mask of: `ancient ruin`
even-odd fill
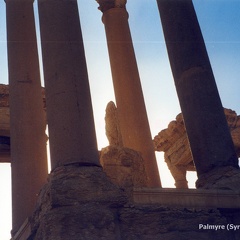
[[[121,130],[120,130],[118,114],[118,110],[114,102],[112,101],[107,104],[105,118],[105,123],[106,135],[110,144],[105,148],[101,149],[100,156],[100,162],[103,167],[104,171],[111,180],[117,185],[127,190],[131,195],[134,187],[146,187],[148,180],[146,172],[143,158],[141,153],[129,148],[123,146]]]
[[[10,120],[9,101],[9,90],[8,86],[1,84],[0,87],[0,162],[10,162]]]
[[[110,63],[111,65],[112,77],[118,113],[119,124],[121,131],[123,146],[141,152],[145,165],[148,180],[147,185],[150,187],[161,187],[160,179],[155,156],[145,104],[139,74],[128,21],[128,13],[125,8],[126,0],[111,1],[97,0],[99,4],[99,8],[103,13],[102,19],[105,29]]]
[[[153,141],[155,147],[155,151],[163,151],[165,161],[175,181],[176,188],[187,188],[188,186],[186,176],[186,171],[196,171],[193,160],[190,147],[189,142],[186,131],[182,114],[178,114],[176,117],[176,120],[170,122],[167,128],[161,131],[155,136]],[[238,157],[240,157],[240,116],[237,115],[236,112],[225,108],[224,111],[233,141],[236,152]]]
[[[197,189],[162,189],[158,171],[139,74],[128,22],[127,0],[97,0],[105,29],[117,108],[111,102],[108,108],[119,121],[110,123],[107,132],[110,145],[98,153],[86,61],[77,1],[38,0],[38,8],[41,38],[42,60],[45,84],[46,106],[45,112],[40,79],[39,62],[33,6],[33,0],[6,0],[9,85],[9,93],[6,87],[2,85],[1,104],[0,109],[3,117],[0,122],[1,130],[1,161],[6,161],[5,150],[11,163],[12,175],[12,240],[53,240],[120,239],[124,240],[147,239],[165,239],[240,240],[240,231],[229,231],[225,229],[233,226],[237,228],[240,223],[240,196],[239,192],[240,174],[237,156],[218,92],[201,31],[192,1],[164,0],[157,0],[171,67],[180,103],[193,160],[198,176]],[[49,132],[51,172],[47,171],[46,137],[45,132],[47,118]],[[213,231],[209,226],[217,226],[223,231]],[[9,94],[9,104],[7,100]]]
[[[107,104],[105,118],[105,125],[106,135],[108,139],[110,147],[111,146],[116,146],[123,147],[122,137],[120,128],[118,115],[117,110],[117,108],[114,102],[112,101]]]

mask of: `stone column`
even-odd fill
[[[46,143],[47,139],[45,133],[45,129],[46,123],[43,106],[42,92],[40,78],[38,56],[33,8],[33,0],[6,0],[7,32],[8,61],[9,79],[10,105],[11,150],[12,186],[12,213],[13,217],[12,234],[14,235],[26,218],[32,214],[39,191],[47,179],[47,166]]]
[[[238,169],[238,160],[234,148],[215,81],[206,49],[192,1],[190,0],[181,1],[177,0],[158,0],[158,4],[171,67],[181,107],[194,161],[197,171],[199,177],[205,173],[217,168],[227,166],[232,166]]]
[[[141,152],[143,158],[145,163],[145,167],[148,179],[148,187],[154,187],[161,186],[159,174],[151,135],[141,86],[139,74],[130,31],[128,21],[128,14],[125,8],[126,0],[116,1],[97,0],[100,6],[99,8],[103,13],[102,19],[105,26],[110,61],[114,88],[118,113],[120,128],[124,146],[132,149]]]
[[[75,163],[85,165],[100,165],[97,147],[89,84],[82,36],[78,11],[77,0],[60,1],[58,0],[39,0],[38,3],[42,46],[44,74],[46,93],[47,114],[49,133],[50,149],[52,169],[61,166]]]

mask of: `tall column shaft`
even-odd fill
[[[191,0],[180,1],[178,0],[158,0],[158,4],[165,38],[170,62],[175,83],[191,148],[192,153],[196,167],[198,176],[220,166],[231,166],[238,167],[238,162],[229,130],[215,81],[206,49],[193,4]]]
[[[46,181],[48,172],[47,169],[46,139],[45,130],[46,123],[43,105],[43,99],[40,80],[39,66],[33,8],[33,1],[25,0],[6,0],[8,59],[9,80],[10,102],[10,118],[11,140],[11,157],[12,179],[12,205],[13,225],[12,233],[14,234],[25,220],[28,217],[32,214],[36,201],[40,189]]]
[[[120,127],[124,146],[135,150],[141,152],[143,158],[148,179],[148,185],[152,187],[161,186],[159,174],[149,125],[140,80],[130,31],[128,21],[128,14],[124,5],[116,7],[115,6],[107,5],[99,0],[100,8],[103,12],[103,17],[102,19],[105,26],[109,54],[113,81]]]
[[[82,36],[77,5],[77,0],[62,1],[56,0],[38,0],[42,46],[43,64],[46,92],[47,114],[49,133],[51,163],[53,169],[59,166],[73,163],[77,163],[99,165],[99,161],[93,115],[89,84]]]

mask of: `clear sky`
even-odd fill
[[[156,2],[155,0],[128,0],[127,7],[129,14],[129,22],[136,54],[151,130],[153,137],[168,124],[180,111],[179,105],[169,64]],[[240,115],[240,76],[239,72],[240,54],[240,33],[239,29],[240,23],[240,0],[193,0],[194,4],[205,41],[214,73],[221,98],[224,107],[233,109]],[[105,36],[104,26],[101,20],[102,13],[97,9],[98,5],[94,0],[78,0],[81,23],[89,75],[97,136],[99,149],[108,145],[105,135],[105,125],[104,121],[105,109],[108,102],[115,99],[114,97]],[[9,239],[11,226],[10,219],[11,215],[10,180],[10,169],[9,164],[0,164],[0,189],[1,193],[0,204],[0,239],[5,240]],[[5,1],[0,1],[0,68],[1,78],[0,83],[7,84],[8,80],[7,68],[5,14]],[[173,187],[173,181],[165,164],[161,153],[157,153],[162,183],[164,187]],[[195,178],[194,174],[189,175],[190,186],[193,187]]]

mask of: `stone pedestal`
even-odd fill
[[[101,167],[79,166],[77,163],[76,165],[62,166],[53,170],[49,177],[49,180],[41,192],[35,213],[31,219],[31,235],[29,239],[40,240],[44,240],[67,239],[71,240],[84,239],[121,239],[118,216],[117,212],[128,200],[124,190],[120,189],[110,182]]]
[[[47,178],[47,167],[46,144],[47,139],[45,133],[45,122],[41,88],[39,69],[38,57],[33,9],[33,1],[29,0],[6,0],[7,32],[9,80],[10,102],[10,117],[11,139],[11,158],[12,180],[12,210],[13,220],[12,231],[13,235],[27,218],[31,215],[35,205],[38,193],[45,182]]]
[[[84,165],[99,165],[99,158],[98,154],[91,101],[87,70],[79,18],[78,8],[76,0],[67,1],[49,0],[39,0],[38,4],[42,45],[44,76],[45,80],[47,112],[52,170],[61,165],[80,163]]]
[[[147,178],[144,166],[144,162],[141,156],[141,154],[131,149],[126,148],[117,146],[109,146],[102,149],[100,155],[100,162],[103,167],[103,169],[106,174],[115,185],[119,187],[124,189],[128,193],[129,197],[132,197],[133,188],[138,187],[145,187],[147,182]]]
[[[99,8],[103,13],[102,19],[105,26],[109,54],[113,81],[120,128],[123,144],[123,146],[141,152],[143,158],[148,179],[148,186],[152,187],[161,186],[159,174],[150,131],[145,105],[135,55],[130,31],[128,21],[128,14],[125,8],[126,1],[105,1],[97,0],[100,6]]]
[[[27,238],[19,240],[29,239],[36,240],[51,240],[60,239],[75,240],[98,239],[102,240],[111,239],[131,240],[140,239],[164,239],[168,240],[177,239],[199,239],[204,240],[213,239],[220,240],[224,239],[235,240],[239,239],[239,229],[228,231],[227,228],[230,224],[239,226],[239,192],[228,191],[224,190],[184,190],[153,188],[142,188],[133,190],[133,201],[128,199],[124,193],[124,189],[120,189],[113,185],[106,177],[101,168],[97,167],[81,167],[76,165],[56,168],[50,175],[49,180],[40,195],[39,201],[35,213],[26,226],[25,234],[30,233]],[[211,226],[222,226],[226,229],[200,229],[200,224]]]
[[[234,148],[215,81],[204,42],[193,5],[192,1],[164,0],[158,0],[158,4],[166,43],[170,62],[180,103],[192,153],[198,176],[220,167],[225,166],[232,166],[238,169],[238,160]]]

